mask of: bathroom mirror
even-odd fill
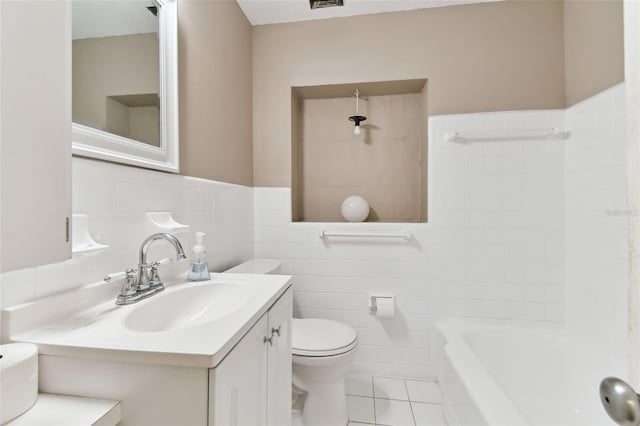
[[[72,153],[77,155],[142,167],[173,172],[179,172],[178,153],[177,8],[176,0],[72,0]]]

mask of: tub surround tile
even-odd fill
[[[411,404],[416,426],[448,426],[444,418],[442,407],[440,405],[424,403],[412,402]]]
[[[625,95],[624,84],[620,84],[567,109],[566,115],[567,127],[572,133],[566,148],[565,194],[565,301],[566,307],[565,318],[569,335],[604,348],[619,365],[626,365],[628,318],[628,243],[627,239],[629,215],[634,215],[627,197],[625,118]]]
[[[375,398],[375,416],[377,425],[394,426],[414,426],[414,421],[411,406],[408,401],[403,401]]]
[[[351,374],[346,377],[345,382],[347,396],[348,395],[373,397],[373,384],[372,377],[365,375]]]
[[[413,402],[419,402],[440,404],[442,402],[440,389],[436,383],[432,382],[409,380],[405,381],[408,390],[409,400]]]
[[[406,386],[403,380],[399,379],[387,378],[373,377],[374,393],[375,398],[381,398],[407,401],[409,400]]]
[[[349,421],[365,423],[375,423],[374,403],[373,398],[348,395],[346,396]]]

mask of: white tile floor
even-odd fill
[[[349,375],[346,380],[347,403],[349,414],[349,426],[368,425],[401,426],[446,426],[441,405],[440,391],[436,383],[416,380],[408,380],[366,376],[362,375]]]

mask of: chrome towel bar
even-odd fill
[[[411,233],[409,232],[392,233],[374,232],[330,232],[325,230],[321,233],[320,237],[321,239],[334,238],[395,238],[404,239],[408,240],[411,239]]]
[[[513,134],[496,135],[477,135],[479,136],[462,135],[457,132],[448,133],[445,140],[448,142],[464,143],[473,142],[489,142],[525,140],[556,139],[565,139],[569,137],[569,132],[555,128],[539,129],[528,129],[514,132]]]

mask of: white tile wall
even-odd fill
[[[619,361],[619,365],[626,365],[627,341],[628,250],[627,227],[629,215],[638,213],[628,211],[627,194],[625,128],[625,91],[622,83],[568,109],[566,113],[566,123],[572,134],[566,148],[566,210],[565,214],[566,276],[566,318],[569,331],[580,337],[588,339],[607,351]]]
[[[110,245],[110,250],[96,255],[79,257],[60,263],[0,274],[0,306],[5,307],[100,280],[106,273],[121,271],[136,264],[140,245],[146,236],[158,231],[149,227],[145,220],[145,211],[171,211],[178,222],[189,224],[192,228],[188,233],[176,234],[189,257],[194,242],[193,233],[200,230],[207,233],[206,241],[210,269],[220,271],[253,257],[253,192],[252,188],[79,158],[74,158],[72,167],[73,201],[73,213],[88,213],[92,235],[100,242]],[[188,261],[162,267],[161,275],[166,277],[187,271]],[[158,242],[153,245],[149,255],[150,260],[173,254],[172,250]]]
[[[471,135],[506,134],[511,131],[556,127],[564,128],[564,111],[528,111],[440,116],[430,118],[429,219],[428,224],[403,224],[291,223],[289,188],[255,188],[255,250],[257,256],[283,259],[283,273],[294,274],[295,315],[306,317],[319,317],[341,320],[355,327],[361,339],[354,372],[372,375],[433,379],[435,375],[433,360],[433,328],[436,321],[449,317],[511,319],[559,322],[563,320],[564,243],[563,239],[564,140],[485,142],[465,145],[445,142],[445,136],[453,131]],[[322,241],[318,235],[324,230],[411,231],[415,237],[410,243],[399,241]],[[380,320],[368,313],[368,294],[395,293],[397,314],[392,320]]]

